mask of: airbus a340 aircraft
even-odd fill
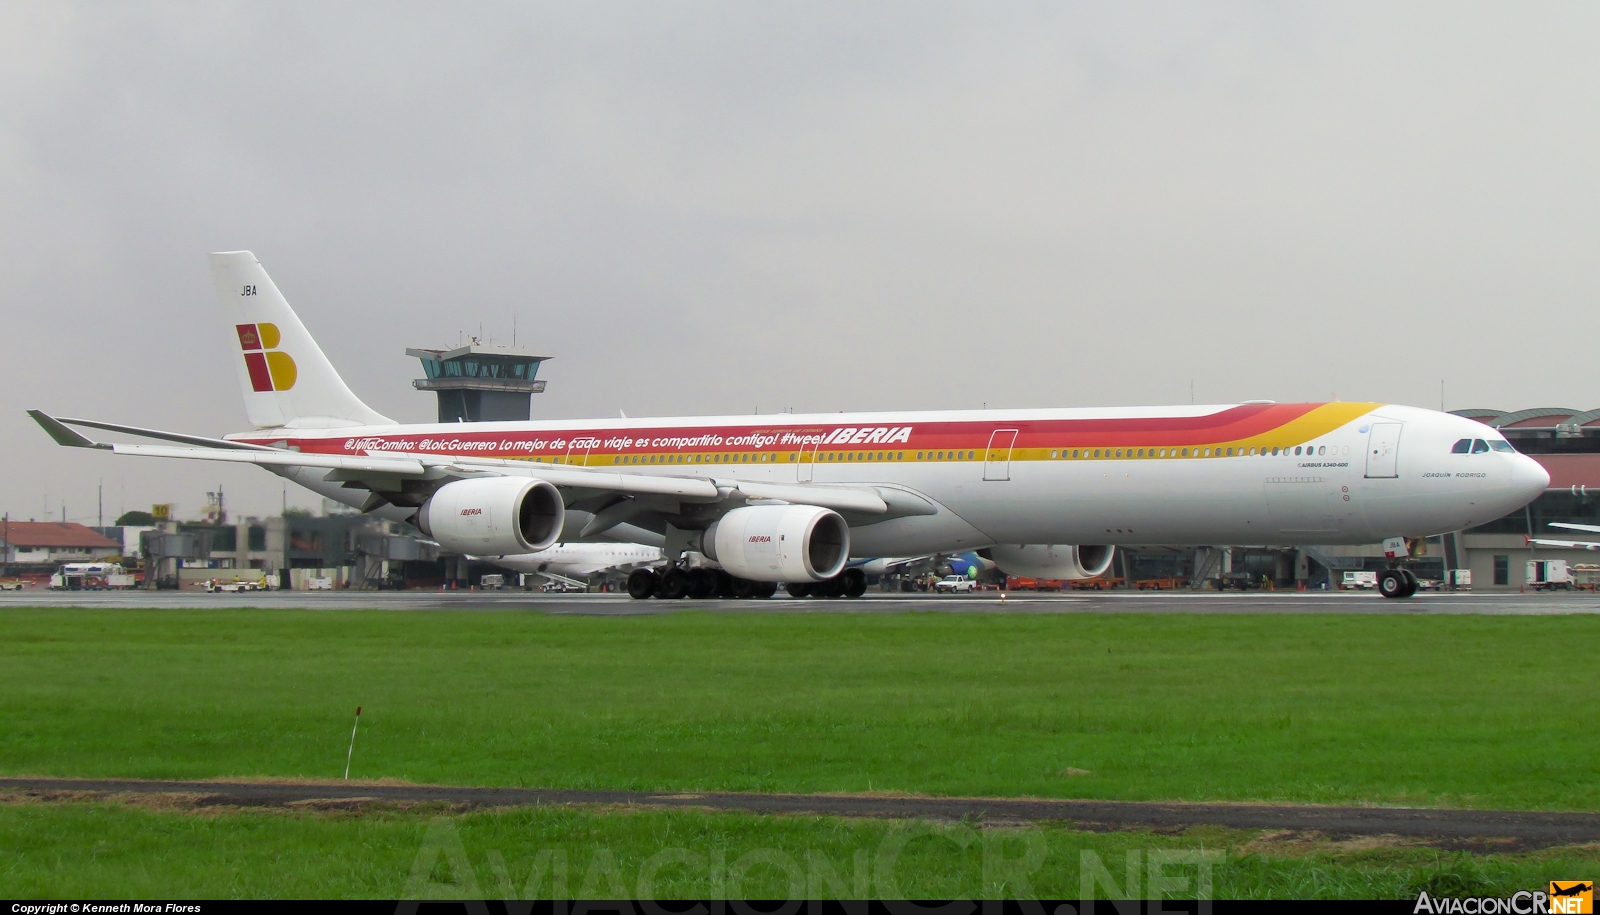
[[[389,518],[413,522],[449,550],[487,556],[535,552],[561,540],[632,539],[626,532],[643,529],[664,537],[668,566],[648,593],[671,598],[725,587],[739,596],[770,595],[778,583],[831,581],[850,558],[963,552],[981,548],[1011,574],[1060,579],[1090,578],[1109,567],[1116,544],[1357,544],[1458,530],[1502,516],[1534,499],[1549,483],[1545,470],[1483,424],[1434,411],[1374,402],[829,414],[401,425],[375,412],[352,394],[251,252],[210,255],[252,430],[217,439],[31,413],[58,443],[126,454],[258,464],[322,494]],[[69,425],[165,440],[159,445],[97,443]],[[1379,579],[1385,596],[1407,596],[1416,578],[1392,569]],[[719,565],[723,574],[693,576],[679,562],[692,549]],[[1462,439],[1487,441],[1486,449],[1456,449]]]

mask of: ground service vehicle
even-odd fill
[[[213,593],[233,593],[252,592],[265,590],[264,582],[258,579],[252,580],[231,579],[226,581],[219,578],[212,578],[201,583],[202,590]]]
[[[210,255],[251,430],[217,438],[29,412],[58,444],[128,455],[254,464],[366,513],[414,524],[449,551],[485,557],[535,553],[561,541],[661,542],[664,562],[643,596],[769,595],[780,584],[840,586],[848,558],[964,553],[982,548],[1008,574],[1079,581],[1108,572],[1117,545],[1147,543],[1357,544],[1465,529],[1522,508],[1549,484],[1547,472],[1482,423],[1430,410],[1382,403],[1246,403],[1149,407],[802,414],[401,425],[373,410],[351,392],[250,251]],[[155,439],[161,444],[101,443],[73,427]],[[684,556],[701,553],[719,575],[694,575]]]
[[[1342,587],[1347,590],[1370,590],[1377,587],[1377,573],[1373,571],[1349,570],[1342,573]]]
[[[1573,590],[1573,579],[1566,560],[1555,559],[1553,560],[1530,560],[1526,562],[1525,579],[1527,586],[1535,590]]]
[[[934,583],[934,591],[954,593],[963,593],[976,590],[978,582],[965,576],[957,575],[949,575]]]
[[[135,583],[134,576],[127,573],[119,563],[97,562],[81,562],[77,563],[64,563],[50,579],[51,590],[107,590],[132,588]]]

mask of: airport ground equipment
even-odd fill
[[[938,592],[957,593],[964,593],[976,590],[978,582],[966,576],[958,575],[949,575],[934,583],[934,590]]]
[[[1528,587],[1534,590],[1573,590],[1574,580],[1566,560],[1558,559],[1550,560],[1530,560],[1526,561],[1525,577]]]
[[[1377,588],[1377,573],[1369,570],[1347,570],[1342,573],[1342,587],[1346,590],[1372,590]]]
[[[55,590],[121,590],[134,587],[136,583],[135,577],[127,572],[119,563],[93,562],[63,563],[50,580],[50,589]]]

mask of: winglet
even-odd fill
[[[71,429],[54,418],[38,410],[27,410],[28,415],[33,418],[56,443],[63,446],[111,450],[111,445],[96,442]]]

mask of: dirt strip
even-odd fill
[[[620,791],[339,783],[168,781],[35,778],[0,778],[0,790],[39,796],[66,795],[162,794],[191,796],[201,806],[275,807],[321,801],[360,801],[396,803],[436,803],[482,807],[590,805],[709,809],[769,814],[1013,822],[1060,822],[1095,831],[1134,829],[1177,830],[1196,826],[1312,832],[1328,837],[1397,836],[1448,847],[1518,850],[1600,842],[1600,814],[1522,811],[1226,804],[1186,804],[1086,800],[951,798],[732,793],[659,793]]]

